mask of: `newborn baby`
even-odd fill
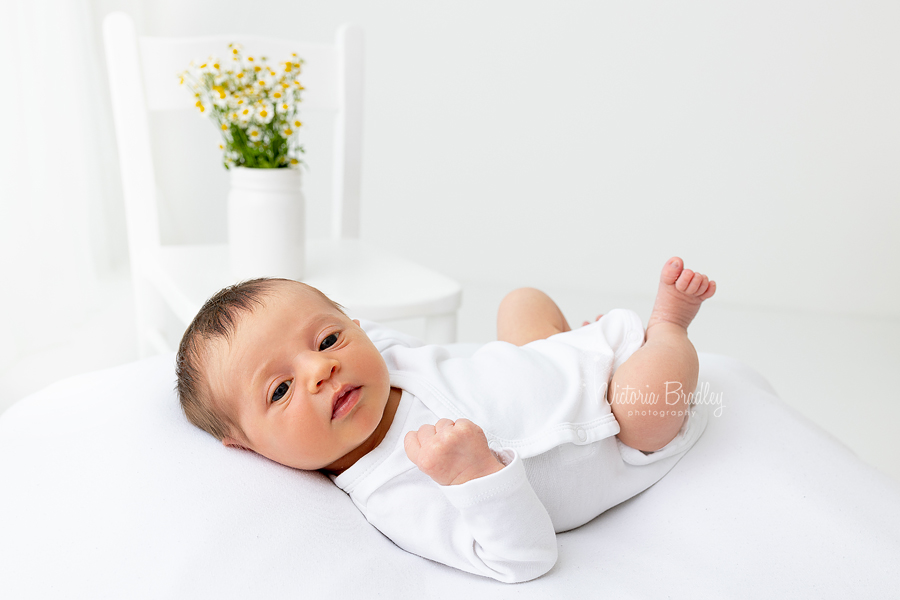
[[[324,472],[347,493],[370,522],[403,549],[460,569],[510,583],[534,579],[551,569],[557,559],[556,533],[577,527],[657,482],[701,435],[707,418],[702,406],[691,404],[700,366],[686,331],[703,301],[715,294],[715,282],[688,270],[677,256],[663,266],[655,304],[645,332],[634,312],[616,309],[572,331],[556,304],[540,291],[524,287],[509,294],[498,308],[498,341],[486,344],[471,356],[455,356],[452,347],[428,346],[402,334],[349,318],[341,307],[314,288],[290,280],[258,279],[226,288],[207,301],[185,333],[177,355],[178,394],[188,419],[229,446],[253,451],[290,467]]]

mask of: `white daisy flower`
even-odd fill
[[[273,87],[274,81],[272,78],[266,77],[260,77],[256,82],[254,87],[257,93],[264,93],[268,91]]]
[[[238,57],[239,58],[243,49],[243,45],[236,43],[231,43],[227,46],[230,49],[230,53],[229,53],[232,58]]]
[[[208,74],[215,75],[221,71],[221,64],[218,58],[210,56],[199,64],[197,68],[202,76]]]
[[[286,94],[284,90],[281,86],[275,85],[271,90],[269,94],[269,98],[276,103],[284,101],[286,97]]]
[[[208,103],[204,101],[204,99],[199,92],[194,94],[195,100],[195,107],[203,114],[208,108]]]
[[[256,115],[255,117],[256,121],[262,124],[268,124],[274,118],[275,112],[274,108],[271,103],[263,101],[259,103],[256,108]]]
[[[223,86],[216,85],[210,90],[210,94],[215,105],[215,106],[224,108],[229,106],[228,101],[229,95]]]
[[[238,116],[238,122],[242,125],[246,125],[250,123],[254,116],[254,111],[252,107],[246,104],[245,104],[236,111]]]
[[[276,112],[279,114],[285,114],[291,111],[291,103],[284,101],[275,104]]]
[[[198,68],[201,74],[214,74],[219,68],[219,64],[218,59],[211,56],[199,64]]]
[[[263,138],[262,132],[259,128],[254,125],[247,128],[246,133],[248,140],[252,142],[261,142]]]

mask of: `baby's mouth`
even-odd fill
[[[333,401],[332,419],[341,417],[349,411],[359,398],[359,387],[345,386],[337,394]]]

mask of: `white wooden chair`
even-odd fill
[[[344,25],[338,30],[335,45],[239,36],[172,39],[137,36],[132,19],[122,12],[106,16],[103,28],[124,196],[140,349],[142,355],[171,350],[204,301],[222,287],[230,285],[227,245],[162,246],[157,208],[157,192],[151,149],[148,111],[178,109],[193,110],[193,99],[178,83],[175,75],[194,59],[222,53],[229,42],[238,42],[257,53],[276,57],[296,52],[305,60],[302,80],[305,88],[302,112],[333,111],[335,127],[332,238],[307,242],[306,281],[344,305],[352,316],[382,321],[425,317],[425,340],[435,343],[450,343],[456,340],[456,314],[461,302],[461,288],[458,282],[359,240],[362,115],[363,37],[360,27]]]

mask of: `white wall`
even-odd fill
[[[900,142],[900,4],[893,1],[764,0],[726,3],[709,1],[572,2],[281,0],[255,4],[230,0],[127,2],[144,35],[197,35],[230,32],[330,41],[338,24],[355,21],[366,29],[367,62],[363,236],[464,280],[650,294],[660,264],[675,253],[719,281],[721,303],[899,316]],[[193,116],[189,118],[161,117],[159,137],[181,148],[160,166],[179,174],[164,221],[167,241],[224,239],[223,202],[228,183],[218,164],[213,127]],[[326,230],[329,142],[312,120],[308,134],[310,235]],[[202,201],[195,210],[179,198],[179,191]]]

